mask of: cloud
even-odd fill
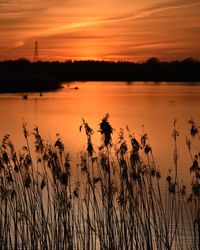
[[[195,45],[200,39],[200,35],[197,35],[199,24],[199,18],[198,11],[200,4],[200,0],[164,0],[158,4],[158,0],[142,0],[138,1],[128,0],[104,0],[96,2],[91,0],[64,0],[58,3],[58,0],[7,0],[0,0],[0,48],[22,48],[21,44],[25,50],[28,46],[31,47],[34,41],[38,40],[40,45],[45,44],[46,48],[58,48],[63,50],[68,47],[72,48],[81,46],[85,48],[90,46],[91,50],[100,47],[112,48],[123,52],[127,55],[126,51],[131,50],[134,45],[134,52],[136,48],[141,52],[146,50],[153,51],[159,48],[164,47],[167,51],[167,46],[174,42],[175,47],[181,47],[182,40],[187,41],[193,40]],[[169,36],[174,41],[169,41]],[[194,40],[196,35],[196,42]],[[177,46],[176,40],[179,44]]]
[[[158,3],[153,5],[145,10],[150,11],[161,11],[167,9],[176,8],[180,8],[185,7],[196,4],[199,4],[199,0],[189,0],[191,1],[185,0],[173,0],[169,1],[163,1],[162,3]]]
[[[23,47],[25,45],[24,41],[17,41],[15,42],[13,47],[16,48]]]
[[[199,0],[190,0],[189,2],[186,0],[175,0],[173,1],[164,1],[161,3],[154,4],[146,8],[140,9],[137,13],[121,16],[117,17],[117,16],[106,19],[107,22],[116,22],[132,20],[142,19],[147,17],[158,12],[162,12],[168,10],[184,8],[195,5],[200,5],[200,4]]]

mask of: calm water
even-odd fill
[[[60,133],[66,146],[66,149],[73,154],[83,149],[86,144],[86,139],[83,133],[78,132],[82,117],[86,119],[89,124],[95,131],[94,140],[96,145],[100,142],[98,130],[98,125],[101,119],[106,113],[110,113],[110,122],[117,132],[120,128],[126,128],[127,124],[138,139],[144,130],[148,133],[157,165],[162,171],[166,171],[173,166],[173,142],[172,137],[173,123],[174,119],[178,119],[178,127],[180,134],[178,141],[180,145],[179,152],[179,158],[181,173],[181,178],[187,179],[191,162],[185,143],[185,136],[188,135],[189,127],[187,122],[192,116],[199,125],[200,123],[200,85],[170,84],[135,83],[113,82],[87,82],[85,83],[77,82],[70,85],[65,84],[63,89],[56,92],[49,93],[45,93],[40,98],[39,94],[30,94],[27,100],[23,100],[21,94],[0,94],[0,136],[1,140],[4,134],[10,134],[14,143],[20,147],[24,142],[21,126],[24,118],[28,125],[29,130],[32,131],[34,126],[38,126],[43,137],[48,140],[54,140],[56,133]],[[198,153],[198,148],[195,143],[193,153]],[[77,86],[78,90],[72,89]]]

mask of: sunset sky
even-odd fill
[[[200,0],[102,0],[98,1],[90,0],[65,0],[61,1],[55,0],[0,0],[0,60],[22,58],[33,59],[35,41],[38,41],[39,55],[41,60],[83,60],[89,59],[100,60],[114,60],[143,61],[153,56],[157,57],[163,60],[183,59],[189,57],[200,59]]]

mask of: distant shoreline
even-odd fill
[[[56,90],[62,88],[62,82],[87,81],[114,81],[133,82],[137,81],[146,82],[184,82],[190,84],[192,84],[200,82],[200,61],[191,58],[181,61],[161,62],[156,58],[151,58],[144,63],[124,62],[92,61],[78,61],[56,62],[44,62],[40,61],[36,62],[31,62],[25,59],[21,59],[13,61],[6,61],[0,62],[0,93],[36,92],[44,92]]]

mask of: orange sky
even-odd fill
[[[39,51],[39,56],[41,60],[59,60],[63,61],[73,59],[121,60],[138,61],[143,61],[150,57],[155,56],[163,60],[183,59],[189,57],[194,57],[200,60],[200,0],[103,0],[99,1],[89,0],[65,0],[61,1],[55,0],[0,0],[0,60],[13,59],[24,57],[31,60],[33,59],[35,41],[38,41]]]

